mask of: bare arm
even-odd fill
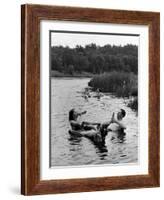
[[[111,119],[109,121],[102,123],[103,128],[104,127],[108,127],[111,123],[113,123],[114,114],[113,112]]]
[[[80,116],[87,113],[87,111],[84,111],[80,113],[78,113],[76,114]]]

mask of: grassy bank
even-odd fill
[[[132,99],[128,102],[127,106],[129,107],[133,110],[137,111],[138,109],[138,97]]]
[[[101,92],[109,92],[114,94],[115,96],[120,97],[130,97],[135,96],[135,102],[132,101],[134,100],[130,100],[129,105],[129,107],[134,108],[132,109],[137,110],[138,106],[138,98],[137,100],[138,94],[138,86],[137,75],[132,74],[134,73],[116,72],[113,72],[109,73],[105,73],[100,75],[94,76],[88,84],[90,86],[94,89],[92,90],[100,89]]]

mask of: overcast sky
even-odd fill
[[[77,45],[79,45],[84,46],[88,44],[95,43],[96,45],[103,46],[107,44],[114,45],[119,45],[123,46],[127,44],[133,44],[138,46],[139,44],[139,36],[134,36],[116,35],[108,35],[92,34],[66,33],[62,33],[52,32],[51,35],[51,46],[70,46],[68,47],[73,48]]]

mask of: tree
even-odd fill
[[[84,47],[80,45],[78,45],[74,48],[65,47],[61,46],[55,46],[51,48],[51,68],[52,70],[56,70],[62,72],[68,72],[72,73],[75,71],[80,72],[85,71],[83,72],[99,73],[115,71],[119,71],[132,72],[136,74],[138,73],[138,47],[135,45],[130,45],[130,44],[123,46],[118,46],[114,45],[112,46],[109,44],[105,45],[102,47],[95,45],[97,44],[90,43],[92,44],[89,44]]]

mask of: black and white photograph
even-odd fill
[[[87,32],[61,31],[51,30],[49,33],[49,42],[50,62],[49,71],[50,93],[50,103],[49,107],[50,111],[50,167],[64,167],[110,165],[114,166],[118,165],[137,164],[139,161],[139,129],[138,120],[139,116],[138,107],[138,59],[139,35],[132,34]]]

